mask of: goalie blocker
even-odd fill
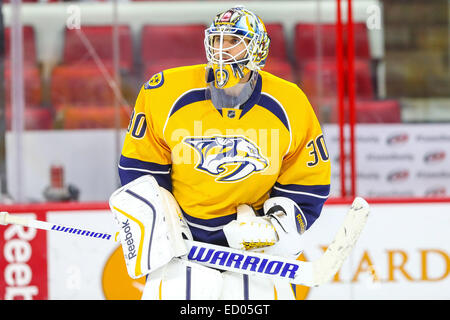
[[[190,231],[182,220],[181,210],[170,192],[159,186],[153,176],[147,175],[137,179],[115,191],[109,199],[109,204],[119,228],[119,235],[129,276],[133,278],[139,278],[165,265],[173,258],[187,253],[187,248],[182,236],[191,239]]]

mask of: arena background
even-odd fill
[[[37,219],[100,229],[111,232],[116,229],[106,201],[118,186],[117,163],[129,119],[139,87],[154,74],[168,67],[204,63],[203,31],[214,15],[240,3],[262,16],[272,40],[268,63],[265,70],[298,84],[310,99],[323,128],[332,166],[331,198],[326,202],[322,216],[305,235],[306,246],[302,259],[312,260],[320,255],[332,239],[354,195],[365,197],[372,206],[372,214],[357,246],[333,281],[319,288],[297,287],[297,299],[450,299],[450,263],[448,230],[450,226],[450,110],[449,0],[385,0],[231,1],[10,1],[2,2],[0,54],[0,153],[0,211],[30,215]],[[94,240],[81,240],[62,234],[9,226],[0,228],[0,299],[139,299],[144,281],[127,277],[120,247]]]

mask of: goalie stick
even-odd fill
[[[370,211],[368,203],[362,197],[356,197],[334,239],[322,256],[316,260],[309,262],[249,251],[244,251],[196,241],[185,240],[187,247],[187,254],[180,257],[181,258],[213,268],[250,275],[266,277],[275,280],[284,280],[294,284],[312,287],[321,285],[329,281],[338,271],[350,253],[359,237],[366,223]],[[51,231],[61,231],[75,235],[114,241],[118,241],[117,234],[113,236],[107,233],[90,231],[74,227],[62,226],[47,222],[11,215],[6,212],[0,212],[0,225],[14,224]]]

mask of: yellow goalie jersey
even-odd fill
[[[205,80],[205,65],[197,65],[166,70],[155,75],[143,85],[138,96],[125,139],[119,165],[120,183],[125,184],[145,174],[152,174],[161,186],[172,192],[179,204],[195,240],[222,245],[227,245],[222,229],[224,225],[236,218],[236,209],[239,204],[249,204],[261,215],[264,202],[270,197],[279,196],[288,197],[297,203],[301,213],[298,217],[301,231],[307,230],[319,216],[330,189],[330,162],[321,128],[313,110],[305,95],[296,85],[260,70],[252,95],[248,101],[238,108],[216,108],[211,101],[208,86]]]

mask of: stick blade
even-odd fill
[[[367,217],[368,213],[363,212],[360,210],[369,210],[370,208],[369,204],[368,203],[364,198],[360,197],[356,197],[353,202],[351,206],[351,209],[356,211],[360,211],[359,215],[360,214],[365,214]]]
[[[310,286],[318,286],[327,282],[337,273],[355,245],[367,221],[370,211],[370,207],[366,200],[360,197],[356,197],[353,202],[348,212],[342,225],[338,231],[333,241],[329,246],[321,258],[313,262],[313,281]]]

